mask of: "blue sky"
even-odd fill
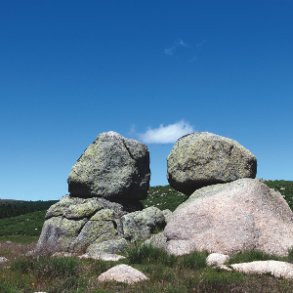
[[[190,130],[211,132],[235,139],[253,152],[258,158],[258,177],[292,180],[293,158],[293,32],[293,2],[289,0],[227,1],[195,0],[101,1],[29,1],[3,1],[0,5],[0,129],[1,133],[0,154],[0,198],[31,199],[58,199],[67,192],[67,176],[73,164],[87,146],[100,132],[114,130],[125,136],[147,141],[151,156],[152,185],[166,185],[166,158],[172,147],[174,138],[169,132]],[[156,128],[169,131],[166,139],[152,139],[145,135],[156,134]]]

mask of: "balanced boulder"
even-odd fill
[[[194,251],[204,251],[231,254],[243,251],[257,250],[268,254],[285,256],[293,246],[293,214],[288,205],[280,193],[268,187],[257,179],[240,179],[231,183],[211,185],[195,191],[183,204],[179,205],[170,218],[164,230],[164,235],[167,241],[166,246],[167,251],[176,255],[188,254]]]
[[[233,140],[210,133],[204,132],[202,133],[193,133],[180,138],[175,144],[167,160],[168,176],[168,181],[173,188],[188,195],[192,194],[197,189],[209,185],[234,181],[241,178],[255,178],[257,169],[257,162],[255,156],[237,142]]]
[[[149,161],[149,153],[146,146],[133,139],[127,139],[113,131],[100,134],[96,139],[85,151],[73,167],[68,179],[69,189],[71,196],[84,197],[102,197],[114,201],[136,201],[146,198],[149,185],[150,176]]]

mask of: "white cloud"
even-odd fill
[[[145,133],[141,134],[140,133],[140,138],[144,143],[165,144],[173,143],[177,141],[177,139],[187,134],[194,132],[194,130],[192,126],[188,123],[184,121],[179,121],[179,122],[172,124],[166,125],[165,127],[162,123],[158,128],[148,129]]]
[[[175,42],[172,46],[169,47],[164,49],[164,51],[165,55],[172,56],[173,56],[180,47],[185,48],[190,48],[190,46],[185,42],[181,39],[179,39],[179,40]]]

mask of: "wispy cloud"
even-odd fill
[[[187,56],[189,53],[190,58],[190,62],[194,62],[198,60],[198,56],[207,42],[207,40],[203,40],[199,42],[197,42],[194,46],[189,43],[186,42],[181,39],[180,39],[176,41],[172,45],[164,49],[164,54],[167,56],[171,57],[175,55],[179,50],[184,49],[189,49]]]
[[[141,140],[145,143],[160,144],[167,144],[176,142],[178,138],[179,138],[187,134],[194,132],[194,130],[192,126],[188,123],[182,120],[173,124],[166,125],[166,126],[162,124],[157,128],[152,128],[148,129],[145,133],[139,135]]]
[[[181,39],[177,40],[177,41],[173,43],[173,45],[166,48],[164,50],[165,55],[172,56],[176,53],[178,49],[183,48],[190,48],[192,47]]]

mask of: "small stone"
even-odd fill
[[[149,279],[144,274],[128,265],[122,264],[113,267],[107,271],[103,273],[98,277],[98,281],[101,282],[109,282],[114,281],[124,283],[131,284],[147,280]]]
[[[214,266],[218,267],[225,264],[225,263],[229,261],[230,258],[229,255],[227,255],[219,253],[212,253],[207,257],[206,262],[208,266]]]
[[[9,260],[5,257],[0,257],[0,263],[4,263],[8,261]]]

